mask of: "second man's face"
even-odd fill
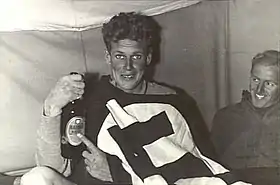
[[[277,103],[279,98],[279,71],[278,67],[274,66],[268,66],[261,64],[256,64],[252,69],[251,74],[250,87],[252,102],[253,105],[258,108],[262,108],[269,107]]]
[[[118,88],[126,92],[131,93],[139,93],[142,89],[143,77],[147,66],[151,61],[151,54],[147,52],[147,47],[145,43],[139,42],[132,40],[128,39],[124,39],[119,41],[115,43],[111,43],[111,51],[106,53],[106,59],[109,64],[112,79]]]

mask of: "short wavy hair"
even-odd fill
[[[252,62],[252,67],[258,64],[264,65],[267,66],[274,66],[279,68],[280,66],[280,52],[275,50],[266,50],[265,52],[259,53],[253,57]]]
[[[148,49],[152,48],[160,42],[160,38],[161,28],[157,22],[150,16],[144,15],[140,13],[132,12],[122,12],[112,17],[109,22],[103,24],[102,30],[103,38],[105,44],[108,51],[111,51],[111,42],[117,42],[120,40],[128,39],[133,40],[139,42],[146,42]]]

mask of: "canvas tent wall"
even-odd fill
[[[1,58],[0,67],[0,86],[1,90],[0,105],[1,128],[0,133],[0,172],[16,173],[15,171],[28,168],[35,165],[34,156],[36,141],[36,129],[40,121],[43,102],[49,91],[59,77],[72,71],[91,72],[102,74],[107,74],[108,70],[103,58],[104,48],[99,25],[120,11],[138,10],[155,17],[163,28],[160,63],[156,68],[154,79],[163,82],[183,88],[196,99],[205,119],[210,127],[212,117],[217,109],[240,99],[240,90],[247,88],[247,78],[250,65],[250,59],[254,54],[267,48],[272,49],[279,49],[280,25],[274,23],[280,15],[278,9],[280,1],[276,0],[266,0],[204,1],[187,0],[177,1],[114,1],[74,0],[12,0],[8,1],[1,1],[0,12],[0,54]],[[260,11],[265,7],[267,11]]]
[[[60,76],[67,74],[71,71],[107,73],[107,69],[103,57],[104,50],[100,30],[100,25],[105,21],[115,14],[121,11],[140,11],[149,15],[157,15],[183,8],[197,3],[200,1],[117,1],[71,0],[25,0],[19,1],[17,0],[13,1],[1,1],[0,11],[1,13],[0,19],[1,43],[0,54],[1,52],[1,87],[2,91],[1,100],[1,116],[2,122],[0,147],[1,145],[0,158],[6,160],[1,160],[0,165],[0,172],[8,172],[28,168],[35,165],[34,159],[34,155],[36,143],[36,131],[37,127],[40,122],[40,116],[42,112],[42,105],[43,101],[50,89],[55,83]]]

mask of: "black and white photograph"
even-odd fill
[[[0,0],[0,181],[0,185],[201,185],[280,185],[280,0],[99,0]]]

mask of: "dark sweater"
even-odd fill
[[[108,78],[102,78],[99,82],[91,85],[87,85],[88,88],[85,95],[85,102],[87,111],[86,122],[87,125],[86,132],[87,137],[95,144],[97,143],[97,137],[104,120],[109,113],[109,112],[105,105],[108,100],[112,99],[116,99],[121,106],[122,107],[137,103],[158,103],[169,104],[176,108],[182,115],[187,122],[196,145],[204,156],[216,160],[215,152],[210,141],[209,133],[195,102],[190,96],[182,92],[178,92],[175,94],[144,94],[146,95],[130,94],[126,93],[110,84]],[[207,166],[199,159],[188,153],[180,159],[180,165],[173,165],[170,168],[165,166],[156,170],[156,172],[162,174],[169,183],[173,183],[177,180],[181,178],[209,176],[214,176]],[[107,155],[108,160],[112,176],[115,184],[131,184],[131,176],[125,171],[121,165],[121,161],[115,156]],[[86,184],[103,183],[91,177],[86,173],[82,159],[79,163],[81,156],[77,156],[75,160],[77,162],[73,167],[73,174],[71,178],[80,185],[81,183]],[[144,168],[140,166],[136,171],[138,170],[139,174],[150,175],[154,173],[153,165],[150,163]],[[147,138],[153,135],[151,134],[147,134]],[[161,132],[159,127],[157,132]],[[133,166],[138,166],[135,162]]]
[[[214,118],[211,134],[211,137],[221,161],[231,169],[239,171],[246,176],[251,179],[252,182],[258,181],[264,184],[269,184],[270,180],[279,184],[280,182],[279,168],[280,164],[280,105],[279,103],[268,108],[262,109],[256,109],[252,104],[250,98],[250,94],[244,90],[242,99],[239,103],[225,107],[217,112]]]

